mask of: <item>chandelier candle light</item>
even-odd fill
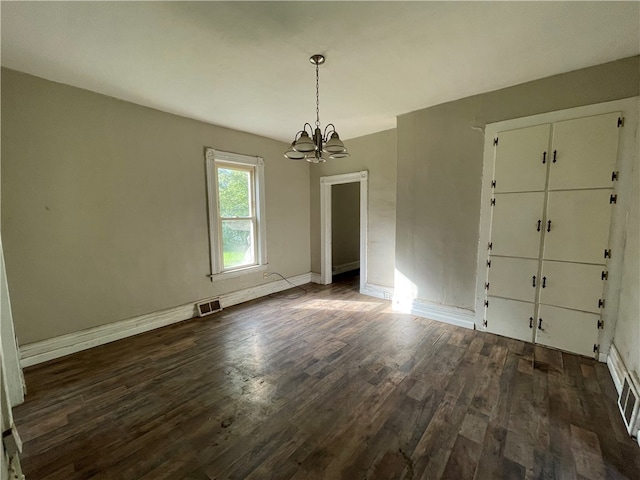
[[[293,160],[307,160],[308,162],[315,163],[325,162],[327,157],[332,159],[349,157],[349,153],[341,140],[333,124],[329,124],[325,127],[323,135],[320,127],[319,112],[319,66],[325,62],[325,56],[317,54],[309,58],[310,62],[316,66],[316,114],[315,131],[310,123],[305,123],[302,130],[296,133],[294,140],[289,148],[284,155],[287,158]]]

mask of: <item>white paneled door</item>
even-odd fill
[[[544,261],[542,263],[542,274],[540,296],[540,303],[553,306],[557,306],[595,313],[600,313],[604,279],[609,275],[603,265],[590,265],[567,262]]]
[[[489,251],[485,281],[485,327],[487,331],[584,355],[594,355],[598,350],[598,336],[604,304],[603,287],[607,277],[607,260],[613,255],[608,244],[612,211],[616,204],[613,175],[617,160],[619,129],[619,112],[604,114],[498,132],[497,138],[493,139],[493,166],[484,170],[493,172],[490,213]]]
[[[609,229],[612,207],[611,201],[612,189],[607,189],[590,190],[556,191],[548,193],[548,204],[545,227],[544,259],[596,264],[603,264],[605,260],[605,250],[608,249]]]
[[[489,269],[488,288],[489,295],[531,302],[535,302],[536,286],[540,280],[537,278],[538,272],[538,260],[494,256],[491,260],[491,268]]]
[[[598,322],[600,318],[600,314],[589,313],[552,306],[540,305],[537,320],[535,341],[540,344],[587,356],[594,356],[594,347],[597,343],[598,335]]]
[[[496,194],[494,198],[493,219],[491,233],[492,255],[530,258],[535,259],[539,258],[539,253],[543,220],[544,192],[530,192],[526,193]]]
[[[486,330],[490,332],[524,341],[531,342],[533,338],[534,311],[535,305],[532,303],[500,298],[488,297],[487,319],[487,326]]]
[[[553,145],[551,155],[551,173],[549,179],[549,190],[558,190],[596,188],[611,188],[611,175],[614,170],[617,157],[619,134],[618,120],[620,112],[611,113],[558,122],[553,125]]]
[[[499,147],[496,151],[494,180],[495,184],[494,192],[499,193],[510,192],[545,191],[548,156],[548,149],[550,129],[550,123],[533,127],[501,132],[499,139]]]

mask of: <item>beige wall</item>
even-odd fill
[[[640,380],[640,233],[640,162],[637,151],[634,165],[630,207],[627,215],[626,230],[626,238],[622,276],[622,284],[616,328],[613,341],[628,369],[635,373],[635,378]],[[640,138],[640,122],[639,122],[637,137]]]
[[[396,129],[344,141],[351,155],[347,159],[330,160],[322,164],[312,165],[310,176],[311,202],[311,267],[313,272],[320,273],[320,177],[355,172],[365,170],[369,173],[368,215],[368,277],[366,281],[372,284],[393,287],[395,235],[396,159]]]
[[[339,267],[350,263],[359,261],[360,253],[360,182],[340,184],[331,186],[332,216],[332,267]]]
[[[414,285],[416,301],[454,306],[474,310],[483,151],[483,134],[470,127],[499,121],[638,95],[640,80],[638,64],[639,56],[543,79],[508,88],[451,102],[400,116],[398,120],[397,202],[396,207],[396,269]]]
[[[309,272],[309,165],[283,159],[284,143],[183,118],[9,70],[2,70],[2,230],[10,293],[18,339],[24,344],[188,303],[207,297],[263,283],[262,273],[213,283],[208,280],[209,262],[204,146],[265,158],[268,270],[291,276]]]

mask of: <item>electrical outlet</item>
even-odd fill
[[[388,291],[384,291],[384,299],[390,300],[391,298],[391,293]]]

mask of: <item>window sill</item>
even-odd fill
[[[269,264],[264,264],[262,265],[255,265],[247,267],[234,270],[207,275],[213,283],[215,281],[230,279],[256,273],[266,272]]]

